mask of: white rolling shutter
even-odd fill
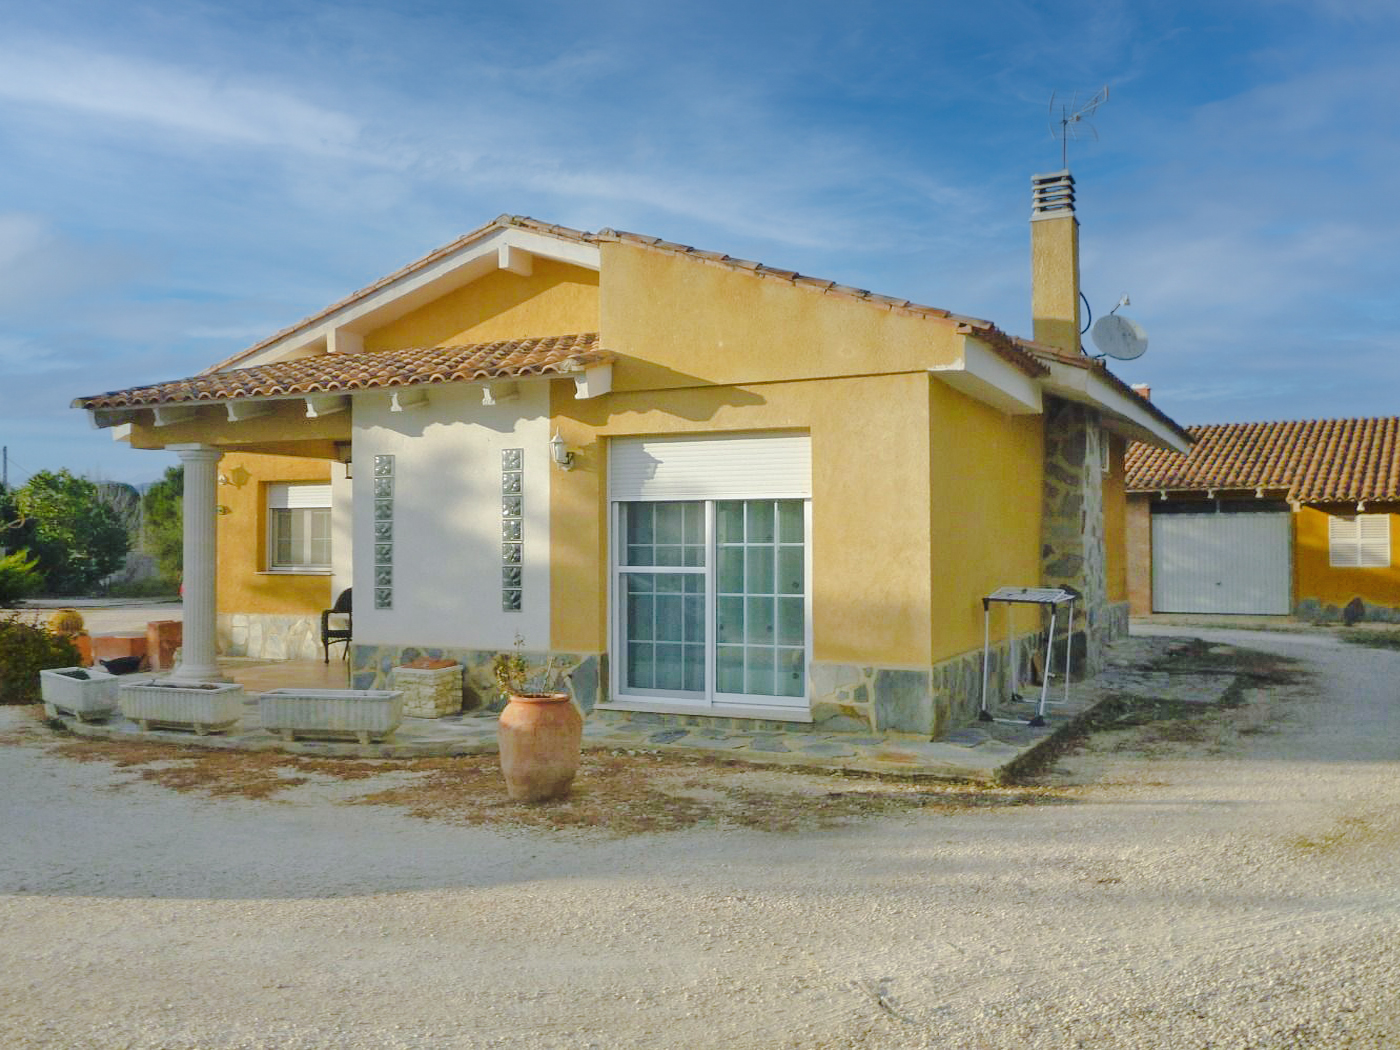
[[[811,467],[810,438],[806,435],[744,435],[670,438],[619,438],[610,444],[609,496],[616,501],[658,501],[712,499],[765,499],[808,498],[811,494]]]
[[[268,486],[268,509],[285,509],[326,508],[332,505],[330,484],[275,483]]]

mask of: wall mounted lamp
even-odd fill
[[[237,466],[226,474],[218,474],[218,483],[221,485],[229,485],[240,488],[246,484],[250,478],[249,472],[243,466]]]
[[[568,448],[563,438],[557,430],[549,443],[551,458],[559,468],[567,471],[573,469],[575,453]]]
[[[352,478],[352,444],[349,442],[335,442],[334,447],[336,459],[344,466],[344,476],[347,480]]]

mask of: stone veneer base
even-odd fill
[[[660,723],[737,729],[769,726],[788,732],[906,733],[932,738],[975,720],[981,705],[982,651],[979,647],[925,669],[817,663],[810,668],[813,686],[812,723],[803,723],[699,714],[666,714],[605,709],[598,712],[612,722]],[[454,660],[461,665],[461,711],[504,709],[504,702],[499,698],[490,666],[498,651],[353,643],[351,650],[351,685],[357,689],[403,688],[402,665],[420,657]],[[607,659],[604,653],[524,653],[545,688],[568,692],[586,715],[607,699]],[[996,704],[1010,691],[1005,639],[991,649],[989,699]],[[1045,636],[1043,631],[1016,638],[1020,682],[1028,683],[1034,660],[1043,659]],[[1121,621],[1126,634],[1127,612],[1123,604]],[[1057,667],[1063,650],[1059,642],[1055,655]]]
[[[216,638],[219,653],[226,656],[274,660],[297,660],[322,659],[324,655],[320,642],[320,617],[242,613],[220,613],[216,622]]]

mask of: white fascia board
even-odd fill
[[[1042,410],[1041,392],[1038,382],[973,338],[965,338],[963,342],[963,358],[960,362],[930,367],[930,374],[962,393],[1009,415],[1039,414]]]
[[[1105,381],[1091,370],[1053,361],[1043,361],[1050,368],[1050,375],[1041,382],[1045,391],[1067,400],[1077,401],[1097,408],[1106,413],[1104,426],[1130,439],[1187,454],[1191,447],[1173,429],[1165,425],[1144,407],[1139,398],[1126,395]]]
[[[612,366],[611,362],[585,367],[583,374],[574,376],[576,399],[590,399],[612,392]]]
[[[285,359],[310,346],[353,346],[347,334],[361,333],[389,321],[500,268],[501,258],[519,252],[597,271],[601,267],[598,245],[566,240],[535,231],[508,227],[495,231],[434,261],[343,307],[235,364],[237,368],[253,367]]]

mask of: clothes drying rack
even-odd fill
[[[1045,664],[1037,713],[1027,721],[1030,726],[1044,726],[1052,664],[1055,627],[1059,606],[1068,603],[1068,611],[1064,658],[1065,702],[1069,700],[1069,680],[1073,616],[1073,603],[1079,596],[1077,592],[1063,587],[1044,588],[1002,587],[982,599],[984,610],[984,640],[981,706],[978,719],[983,722],[996,721],[987,707],[990,663],[990,608],[993,603],[1037,605],[1050,608],[1050,622],[1046,645]],[[1007,623],[1008,656],[1011,672],[1011,697],[1018,700],[1018,663],[1012,630],[1012,619],[1008,608]]]

